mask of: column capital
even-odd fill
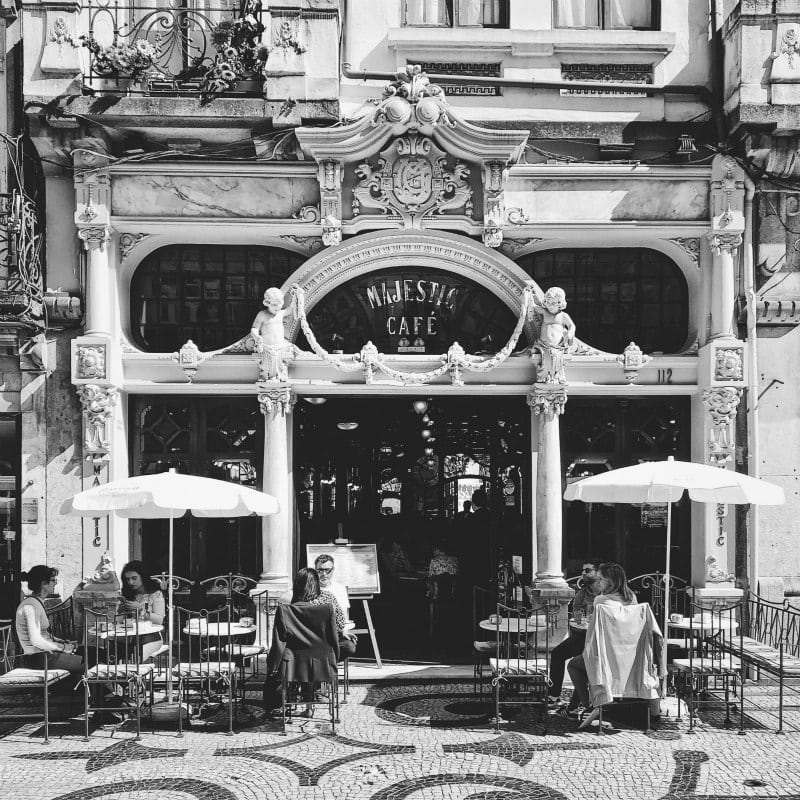
[[[96,251],[104,252],[110,237],[110,226],[103,225],[97,226],[84,226],[78,228],[78,236],[82,241],[87,252]]]
[[[258,401],[262,412],[265,416],[274,415],[285,416],[291,412],[297,400],[297,396],[290,384],[272,384],[263,382],[258,384]]]
[[[711,250],[716,255],[721,255],[723,251],[727,252],[731,255],[735,255],[743,240],[742,233],[738,232],[723,232],[711,231],[707,236]]]
[[[540,414],[560,416],[564,412],[567,399],[567,390],[565,386],[560,384],[540,384],[538,383],[533,385],[527,396],[527,402],[535,414]]]

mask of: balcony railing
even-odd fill
[[[17,191],[7,194],[0,194],[0,321],[19,321],[31,324],[40,324],[43,314],[43,285],[41,255],[42,239],[39,229],[35,203]]]
[[[189,0],[142,0],[133,4],[93,0],[83,5],[88,18],[88,34],[102,46],[119,45],[133,45],[139,40],[148,41],[155,51],[154,63],[141,79],[133,80],[125,70],[108,69],[87,49],[88,69],[84,70],[84,84],[95,91],[117,92],[123,88],[129,93],[162,94],[196,94],[203,82],[203,76],[215,60],[214,33],[220,23],[233,21],[242,15],[242,5],[235,0],[218,0],[206,3],[201,0],[192,7],[188,7]],[[252,81],[238,83],[235,94],[257,96],[261,91]],[[260,20],[262,13],[259,6],[251,12]],[[260,86],[262,79],[258,75],[254,82]],[[243,0],[250,10],[249,0]]]

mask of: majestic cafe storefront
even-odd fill
[[[249,574],[264,584],[285,589],[308,544],[343,538],[378,545],[387,579],[399,552],[417,572],[426,569],[435,540],[458,555],[462,506],[476,488],[486,488],[494,524],[512,554],[523,556],[524,581],[558,592],[588,554],[622,562],[631,575],[664,567],[664,508],[570,504],[561,500],[565,483],[582,475],[670,455],[733,468],[737,408],[744,384],[744,347],[733,327],[734,283],[744,229],[744,178],[734,161],[718,155],[710,165],[521,164],[528,131],[485,129],[459,119],[422,75],[409,73],[388,87],[381,102],[355,123],[295,130],[302,160],[258,163],[113,163],[96,154],[76,154],[76,225],[87,252],[86,330],[72,346],[72,377],[84,411],[84,484],[170,468],[259,486],[280,499],[281,513],[261,520],[181,520],[176,528],[176,573],[202,578],[230,571]],[[674,517],[675,573],[703,587],[708,557],[727,573],[735,570],[734,515],[725,508],[690,508],[687,502]],[[166,566],[166,522],[110,519],[84,541],[84,563],[96,562],[98,536],[120,565],[130,553],[159,571]]]

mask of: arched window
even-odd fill
[[[596,348],[619,354],[632,340],[646,353],[658,352],[671,353],[679,352],[685,344],[688,332],[688,286],[680,268],[666,256],[657,251],[643,248],[588,249],[559,249],[533,253],[519,259],[518,263],[544,291],[553,286],[560,286],[566,293],[568,312],[574,321],[578,338]]]
[[[269,286],[281,286],[291,273],[304,262],[303,256],[284,250],[260,246],[179,244],[160,248],[145,258],[134,274],[131,285],[131,325],[133,340],[143,349],[150,352],[169,352],[177,350],[190,338],[203,352],[231,344],[246,334],[255,315],[260,308],[263,293]]]

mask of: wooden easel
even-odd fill
[[[373,595],[352,595],[349,599],[353,601],[362,600],[367,628],[353,629],[353,633],[358,634],[369,633],[375,656],[376,666],[381,669],[382,664],[374,627],[368,601],[373,599]]]

